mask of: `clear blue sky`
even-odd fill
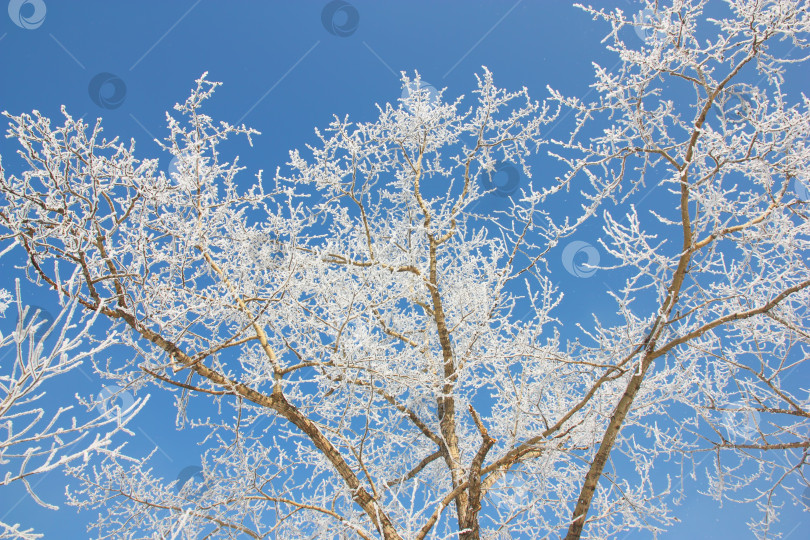
[[[546,84],[578,97],[589,92],[593,61],[611,67],[618,60],[599,43],[606,28],[563,1],[352,1],[350,6],[334,14],[331,34],[323,24],[324,1],[281,2],[194,0],[110,2],[106,1],[30,0],[17,23],[0,10],[0,109],[16,114],[37,109],[61,124],[59,109],[63,103],[73,116],[92,120],[101,115],[107,137],[135,138],[140,157],[159,157],[166,168],[172,156],[162,155],[152,139],[165,137],[165,111],[186,98],[197,77],[206,70],[210,79],[224,82],[206,111],[216,119],[245,123],[261,131],[252,148],[234,145],[247,169],[241,178],[248,183],[257,169],[264,169],[267,178],[287,161],[288,151],[314,141],[313,127],[325,127],[334,113],[361,122],[375,119],[375,103],[394,102],[400,95],[399,71],[419,70],[424,80],[436,87],[447,87],[448,96],[469,95],[475,84],[474,75],[484,64],[494,72],[496,84],[511,90],[526,86],[535,100],[546,97]],[[175,432],[173,400],[156,392],[135,425],[129,452],[137,456],[159,446],[153,466],[171,481],[185,468],[196,466],[201,449],[193,445],[199,433]],[[3,521],[33,526],[49,538],[83,538],[91,513],[80,514],[63,504],[64,479],[58,472],[43,478],[37,488],[47,501],[62,505],[59,511],[40,510],[17,488],[0,488],[0,511]],[[745,525],[747,510],[731,504],[720,509],[715,501],[695,493],[704,478],[685,486],[690,495],[676,511],[683,523],[662,538],[752,538]],[[586,313],[612,314],[612,304],[593,302],[594,294],[606,300],[602,278],[579,279],[566,274],[559,259],[551,262],[568,301]],[[792,540],[807,538],[808,515],[790,508],[779,527]],[[98,392],[100,383],[87,372],[72,374],[65,394]],[[4,164],[13,173],[15,142],[3,139],[0,143]],[[10,258],[3,261],[2,285],[10,288]],[[639,8],[630,1],[612,0],[629,12]],[[50,296],[30,301],[54,310]],[[585,240],[596,232],[596,224],[580,233]],[[544,176],[542,159],[535,168],[535,178]],[[13,325],[13,318],[1,322],[4,333]],[[637,533],[623,538],[647,538]]]

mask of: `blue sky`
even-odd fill
[[[0,109],[16,114],[36,109],[61,124],[59,109],[64,104],[71,115],[89,120],[102,116],[106,136],[136,139],[136,153],[149,158],[159,157],[167,169],[172,156],[164,155],[152,139],[165,137],[165,112],[187,96],[196,79],[206,70],[210,79],[224,83],[207,107],[207,114],[234,123],[244,123],[261,131],[251,150],[240,140],[232,146],[246,169],[241,179],[249,183],[258,169],[265,169],[265,179],[286,162],[289,150],[314,142],[313,127],[326,127],[333,114],[367,122],[376,118],[375,103],[394,102],[401,94],[399,71],[419,71],[425,81],[455,97],[475,88],[474,74],[485,64],[494,74],[497,85],[511,90],[526,86],[535,100],[546,97],[546,84],[578,97],[589,93],[593,62],[612,67],[617,59],[600,44],[605,28],[568,3],[553,1],[353,1],[324,21],[325,1],[282,2],[193,0],[118,2],[101,1],[11,0],[11,14],[0,13]],[[172,398],[155,393],[134,426],[129,451],[137,456],[158,447],[154,465],[168,480],[197,465],[200,448],[194,445],[199,433],[175,432]],[[55,472],[40,480],[39,495],[63,508],[58,511],[40,511],[17,487],[0,489],[0,519],[34,526],[48,538],[83,538],[91,513],[80,514],[63,504],[64,478]],[[702,483],[685,486],[690,494],[677,512],[683,522],[663,538],[752,538],[745,525],[749,510],[731,504],[723,506],[695,492]],[[569,305],[578,306],[580,320],[588,322],[590,313],[612,315],[600,274],[584,280],[568,273],[559,255],[549,263]],[[88,370],[70,375],[69,384],[50,391],[52,396],[99,392],[99,383]],[[790,508],[779,527],[791,540],[806,537],[807,515]],[[15,142],[3,139],[0,144],[4,167],[15,173]],[[595,244],[598,224],[588,224],[573,240]],[[542,159],[535,162],[535,180],[551,173],[555,165]],[[27,287],[32,302],[52,310],[56,304]],[[4,286],[10,288],[11,257],[2,261]],[[640,8],[632,1],[616,0],[612,3],[634,13]],[[0,321],[4,333],[13,325],[13,320]],[[493,208],[504,201],[492,200]],[[637,534],[625,538],[647,538]]]

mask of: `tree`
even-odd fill
[[[113,436],[120,432],[131,433],[125,428],[147,400],[133,401],[127,409],[114,408],[108,399],[79,400],[94,411],[77,422],[77,416],[67,417],[73,406],[61,406],[54,410],[42,399],[49,388],[48,381],[78,368],[83,362],[109,348],[113,343],[110,337],[88,346],[88,334],[99,312],[80,313],[78,304],[72,296],[78,275],[59,285],[68,293],[60,312],[55,319],[38,308],[23,304],[18,279],[15,298],[5,289],[0,289],[0,314],[5,314],[11,304],[15,304],[17,315],[16,330],[10,334],[0,336],[0,421],[4,434],[0,444],[0,465],[4,465],[0,486],[20,482],[34,501],[46,508],[58,508],[39,497],[30,483],[32,477],[63,467],[80,458],[87,460],[90,456],[107,452],[116,453],[120,448],[111,449]],[[20,530],[20,524],[10,525],[0,521],[0,538],[42,538],[32,529]],[[84,325],[77,333],[78,324]]]
[[[714,16],[700,0],[674,0],[668,7],[650,5],[636,17],[584,7],[612,27],[607,39],[621,60],[614,70],[596,66],[595,102],[569,98],[554,90],[543,104],[530,100],[527,88],[511,93],[496,87],[488,69],[481,74],[469,109],[403,74],[402,103],[380,107],[377,121],[357,124],[336,117],[307,156],[291,151],[289,169],[265,188],[261,173],[247,191],[237,189],[238,161],[225,162],[217,148],[228,136],[257,134],[247,127],[215,122],[200,110],[217,86],[202,76],[188,99],[175,107],[188,124],[168,116],[170,135],[162,145],[174,158],[174,172],[160,172],[157,159],[137,159],[133,150],[68,115],[56,130],[40,114],[7,115],[28,167],[21,177],[0,175],[5,235],[25,250],[30,275],[111,323],[107,335],[138,352],[138,358],[106,374],[134,393],[148,385],[178,393],[178,417],[185,422],[191,402],[213,407],[195,423],[209,433],[200,484],[171,485],[112,454],[102,463],[70,469],[84,483],[71,499],[77,506],[105,508],[97,525],[103,535],[132,539],[148,531],[164,537],[208,535],[293,538],[338,537],[384,538],[553,536],[607,538],[627,529],[663,530],[673,522],[670,485],[652,467],[673,456],[682,471],[699,468],[698,457],[712,453],[711,494],[718,498],[742,497],[763,510],[749,525],[765,537],[779,510],[772,496],[781,489],[795,500],[809,441],[807,390],[787,372],[806,369],[810,296],[808,201],[810,100],[793,105],[783,87],[790,66],[804,61],[810,27],[806,1],[730,1]],[[566,305],[546,263],[585,222],[602,221],[601,249],[610,256],[599,272],[615,272],[626,284],[613,295],[620,321],[559,320],[554,313]],[[493,216],[476,208],[494,189],[492,173],[517,166],[529,177],[534,156],[544,144],[563,170],[557,178],[544,173],[510,199],[508,210]],[[582,194],[579,214],[560,216],[558,200],[571,191]],[[543,135],[551,124],[571,119],[571,136],[561,141]],[[651,212],[638,213],[634,204],[655,188],[662,186]],[[60,272],[77,272],[83,281],[73,292],[60,287]],[[622,41],[635,28],[648,38],[638,51]]]

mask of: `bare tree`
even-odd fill
[[[219,413],[194,422],[208,433],[201,482],[176,489],[139,464],[126,466],[118,456],[71,471],[85,483],[71,501],[78,506],[105,508],[97,527],[106,538],[173,537],[388,538],[612,537],[624,529],[663,531],[677,519],[669,506],[676,490],[652,468],[673,455],[683,472],[706,469],[714,497],[744,499],[763,510],[749,525],[759,536],[767,537],[778,508],[773,496],[780,490],[795,498],[808,446],[808,393],[789,372],[807,365],[810,234],[806,186],[810,185],[810,99],[793,105],[783,87],[789,66],[804,61],[810,25],[807,1],[729,1],[710,15],[705,0],[675,0],[668,6],[650,4],[637,15],[583,8],[612,27],[606,39],[621,60],[613,70],[596,66],[595,101],[587,102],[552,91],[544,104],[499,88],[484,68],[469,110],[404,75],[401,104],[381,106],[375,122],[353,124],[337,116],[306,157],[296,150],[265,192],[262,176],[243,194],[235,185],[238,164],[223,161],[217,146],[230,135],[254,136],[253,129],[215,122],[200,110],[217,85],[203,78],[178,110],[188,123],[168,117],[170,135],[162,144],[178,165],[167,175],[154,159],[136,160],[133,147],[101,139],[101,128],[69,117],[56,129],[40,114],[7,115],[28,167],[21,177],[0,177],[2,227],[28,255],[28,271],[59,294],[110,320],[109,334],[139,353],[136,359],[109,374],[134,393],[150,384],[179,394],[178,418],[186,421],[190,399],[216,406]],[[614,297],[620,321],[556,319],[564,297],[549,275],[547,261],[585,221],[602,221],[602,270],[626,279]],[[565,169],[559,178],[537,176],[500,215],[482,211],[479,202],[494,190],[492,174],[517,166],[526,174],[543,144]],[[571,191],[582,194],[578,215],[560,217],[558,200]],[[558,141],[543,134],[553,122],[570,122],[571,136]],[[71,292],[60,287],[60,271],[77,271],[83,283]],[[638,213],[635,204],[660,185],[651,212]],[[635,30],[647,39],[638,50],[623,42]],[[706,453],[715,456],[709,470],[698,463]]]
[[[55,408],[44,402],[49,381],[76,369],[87,359],[92,358],[114,344],[110,337],[98,342],[89,343],[88,333],[98,314],[94,312],[85,313],[71,296],[78,282],[75,274],[72,280],[60,285],[66,293],[61,311],[53,320],[38,308],[23,304],[18,279],[14,298],[6,289],[0,289],[0,313],[4,314],[12,303],[17,313],[16,331],[6,335],[0,334],[0,426],[4,435],[0,441],[0,486],[6,486],[14,482],[22,483],[30,497],[43,507],[51,509],[59,508],[37,496],[29,481],[31,477],[59,469],[80,458],[86,460],[93,455],[107,452],[118,453],[121,447],[111,448],[113,436],[120,432],[130,433],[125,427],[147,400],[133,401],[132,406],[123,411],[112,406],[107,396],[100,395],[96,400],[78,400],[93,411],[82,415],[67,416],[75,406],[69,405]],[[43,537],[32,529],[20,530],[20,524],[9,525],[0,521],[0,538],[19,538],[30,539]]]

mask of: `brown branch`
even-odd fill
[[[472,406],[468,404],[468,409],[482,438],[482,442],[471,464],[467,482],[469,487],[468,492],[469,501],[466,511],[466,519],[462,526],[462,530],[459,538],[463,540],[477,540],[480,535],[480,526],[478,517],[481,509],[480,499],[482,494],[481,489],[481,468],[484,460],[487,454],[497,440],[491,437]]]
[[[178,387],[190,390],[216,395],[238,395],[234,392],[228,391],[219,391],[206,389],[172,380],[148,369],[142,366],[139,369],[160,380]]]
[[[442,450],[438,450],[421,460],[411,471],[399,478],[394,480],[388,481],[385,483],[386,487],[391,487],[402,483],[412,479],[428,465],[442,456]]]

